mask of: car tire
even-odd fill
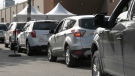
[[[32,56],[33,55],[32,48],[30,46],[28,41],[27,40],[26,47],[26,53],[28,56]]]
[[[77,60],[77,59],[72,56],[71,54],[71,50],[69,46],[66,47],[65,56],[65,62],[68,68],[69,67],[74,67]]]
[[[5,41],[4,46],[5,44],[5,48],[8,48],[8,45]]]
[[[52,48],[49,44],[47,51],[48,59],[50,62],[55,62],[57,59],[57,57],[52,55]]]
[[[19,42],[17,42],[17,51],[18,53],[22,53],[22,49],[20,45],[19,46]]]
[[[103,73],[102,66],[100,59],[100,56],[99,51],[96,51],[93,56],[92,59],[92,64],[91,62],[92,68],[92,76],[104,76],[108,76],[104,74],[106,73]]]
[[[11,41],[9,42],[10,48],[10,50],[15,50],[15,47]]]

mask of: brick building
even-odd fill
[[[50,11],[56,6],[58,2],[61,3],[62,6],[70,12],[78,15],[89,15],[93,14],[102,13],[109,15],[111,14],[111,13],[114,9],[117,4],[120,0],[32,0],[32,4],[34,7],[35,8],[42,13],[44,13],[44,14]],[[12,22],[12,19],[13,15],[18,13],[22,10],[24,9],[27,4],[27,2],[22,2],[24,3],[17,4],[13,6],[5,8],[0,10],[0,20],[1,18],[0,22]]]

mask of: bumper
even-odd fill
[[[37,50],[47,50],[47,45],[43,45],[39,46],[31,46],[32,49]]]
[[[4,37],[0,37],[0,40],[3,41],[4,41]]]
[[[17,45],[17,43],[15,42],[11,44],[16,47]]]
[[[87,57],[91,55],[90,48],[85,48],[77,50],[72,50],[71,53],[72,56],[76,58],[78,58]]]

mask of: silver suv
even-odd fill
[[[19,33],[20,35],[20,30],[23,28],[26,23],[27,22],[12,22],[9,26],[7,32],[6,30],[4,37],[5,35],[5,47],[8,47],[8,44],[10,46],[10,50],[14,50],[17,43],[16,38]]]
[[[37,21],[33,21],[27,22],[20,34],[17,36],[17,50],[18,52],[22,52],[22,49],[26,49],[26,52],[28,56],[31,56],[32,55],[34,51],[40,51],[44,50],[46,51],[48,40],[51,35],[50,33],[49,35],[49,30],[53,30],[57,27],[58,21],[54,20],[39,20]]]
[[[58,26],[55,30],[56,31],[51,30],[50,33],[54,34],[49,38],[48,45],[48,60],[52,62],[56,61],[57,59],[57,57],[64,56],[65,58],[66,64],[69,68],[70,67],[74,66],[75,63],[78,58],[86,57],[90,56],[90,47],[93,40],[93,36],[94,32],[97,27],[93,25],[93,21],[94,17],[93,15],[86,15],[82,16],[75,16],[66,18],[61,21]]]

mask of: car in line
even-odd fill
[[[77,60],[77,59],[82,58],[90,57],[90,47],[92,43],[93,39],[93,35],[95,30],[97,27],[93,25],[94,17],[94,15],[83,15],[81,16],[75,16],[66,18],[62,20],[61,21],[58,25],[58,26],[55,30],[51,30],[50,33],[53,34],[49,39],[48,42],[48,60],[51,62],[55,62],[57,59],[57,57],[65,57],[65,61],[67,66],[70,67],[75,66],[75,64]]]
[[[33,55],[34,52],[38,51],[42,51],[46,52],[48,40],[51,35],[49,32],[50,30],[54,30],[57,26],[58,22],[57,20],[36,20],[38,21],[33,20],[35,21],[30,21],[26,23],[26,24],[19,35],[17,37],[17,51],[20,52],[21,52],[26,49],[26,54],[29,56]]]
[[[5,40],[4,35],[7,29],[7,25],[4,23],[0,23],[0,41],[3,42],[4,42],[4,38]]]
[[[93,42],[91,47],[92,57],[92,64],[91,62],[92,70],[92,76],[134,76],[135,74],[135,37],[135,0],[120,0],[120,1],[113,13],[108,21],[105,21],[104,17],[105,16],[101,14],[97,14],[95,17],[94,22],[95,26],[96,26],[100,27],[96,29],[94,36]]]
[[[15,48],[17,44],[17,39],[16,41],[17,36],[20,32],[21,29],[25,26],[26,22],[12,22],[9,26],[7,30],[4,35],[5,39],[4,43],[6,48],[9,46],[10,48],[10,50],[15,50]]]

